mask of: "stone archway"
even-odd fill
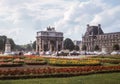
[[[44,51],[48,51],[48,44],[45,44],[44,47]]]
[[[58,51],[62,50],[61,49],[61,45],[58,45]]]
[[[56,43],[55,45],[55,40],[51,40],[50,43],[50,51],[55,51],[55,47]]]
[[[49,28],[51,27],[47,28],[47,31],[41,31],[37,32],[36,43],[37,41],[37,46],[39,46],[38,50],[36,47],[36,50],[41,51],[41,50],[44,51],[57,51],[63,48],[63,41],[62,43],[63,39],[63,33],[61,32],[56,32],[54,28]]]

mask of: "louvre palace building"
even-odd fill
[[[36,50],[37,52],[48,51],[53,51],[51,52],[56,51],[62,50],[63,46],[63,33],[61,32],[56,32],[55,28],[53,27],[47,27],[46,31],[41,31],[37,32],[36,41]]]
[[[103,31],[100,24],[97,25],[99,26],[90,26],[88,23],[87,28],[87,29],[85,33],[82,37],[82,45],[85,45],[86,46],[86,50],[89,51],[94,51],[96,45],[97,46],[98,46],[100,51],[102,51],[103,48],[107,49],[105,50],[111,52],[113,50],[113,46],[116,44],[118,44],[120,47],[120,32],[105,33]]]

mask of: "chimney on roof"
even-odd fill
[[[87,24],[87,28],[89,28],[89,24]]]
[[[89,28],[90,28],[89,24],[87,24],[87,32],[89,32]]]
[[[98,28],[101,28],[101,24],[98,24]]]
[[[100,33],[101,24],[98,24],[98,36]]]

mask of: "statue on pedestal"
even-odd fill
[[[4,54],[10,54],[11,52],[11,45],[9,39],[7,39],[6,42],[5,46],[5,50]]]

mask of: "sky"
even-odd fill
[[[73,40],[79,40],[83,39],[81,38],[84,34],[86,30],[86,25],[88,24],[92,26],[96,26],[100,23],[103,30],[105,33],[114,32],[120,32],[120,0],[0,0],[0,35],[5,35],[9,38],[12,38],[16,44],[21,44],[21,45],[29,43],[32,41],[36,40],[36,32],[46,30],[46,29],[48,26],[55,27],[56,31],[65,33],[64,34],[64,39],[66,38],[70,38]]]

